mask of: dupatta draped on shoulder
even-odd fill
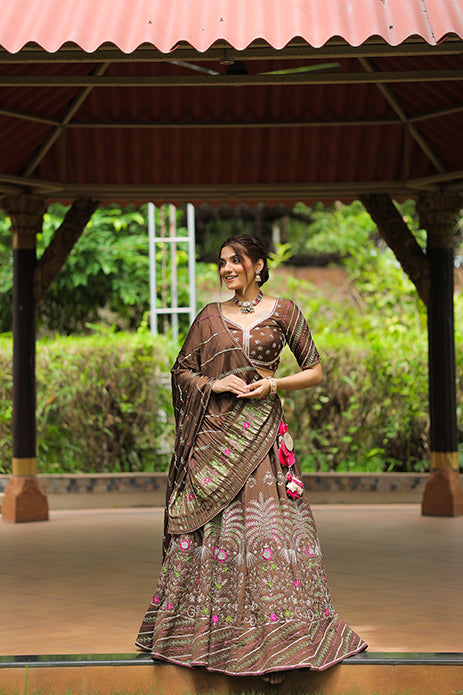
[[[214,517],[233,500],[252,473],[266,455],[276,439],[282,416],[281,403],[277,395],[259,399],[239,399],[230,393],[217,394],[212,391],[213,382],[233,373],[249,383],[263,378],[227,329],[218,304],[208,304],[197,316],[172,369],[172,389],[176,428],[176,441],[168,479],[167,500],[167,534],[187,533],[196,530]]]

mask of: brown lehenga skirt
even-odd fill
[[[152,657],[189,667],[198,666],[232,675],[255,675],[296,668],[324,669],[366,648],[366,644],[334,611],[332,604],[315,524],[305,493],[299,500],[288,499],[284,474],[273,449],[258,466],[237,497],[223,511],[197,531],[172,537],[153,598],[144,618],[136,642],[138,647],[151,653]]]

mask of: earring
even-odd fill
[[[255,273],[255,280],[257,283],[261,282],[260,270],[259,272],[258,269]]]

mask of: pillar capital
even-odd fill
[[[421,195],[418,199],[417,203],[420,225],[427,230],[428,248],[454,248],[455,218],[458,212],[463,206],[463,196],[452,192],[433,192]]]
[[[30,194],[22,194],[18,196],[8,196],[2,199],[0,203],[3,210],[11,219],[11,231],[13,234],[13,248],[18,249],[34,249],[36,245],[36,235],[42,231],[43,216],[46,209],[45,201],[42,197]]]

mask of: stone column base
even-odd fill
[[[423,495],[422,502],[422,515],[427,516],[458,516],[463,515],[463,487],[461,481],[459,470],[443,469],[440,470],[431,470]]]
[[[49,514],[47,497],[40,485],[37,476],[19,477],[13,476],[10,480],[4,494],[2,505],[2,520],[15,523],[18,522],[44,521],[49,519]]]

